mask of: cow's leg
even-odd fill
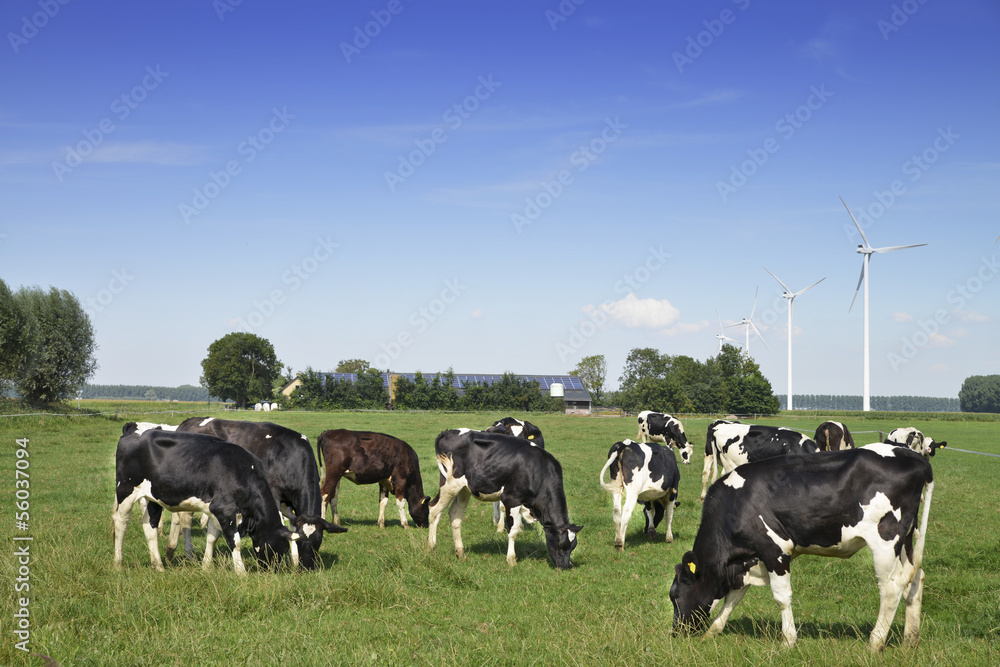
[[[219,536],[222,534],[222,529],[217,519],[212,515],[208,513],[208,523],[206,529],[206,548],[203,560],[203,568],[207,570],[211,569],[214,552],[214,545]]]
[[[741,588],[730,591],[724,599],[721,611],[718,615],[712,622],[705,634],[708,637],[719,635],[723,630],[734,608],[740,603],[749,587],[749,584]]]
[[[340,486],[341,478],[337,478],[331,484],[327,484],[325,479],[324,484],[321,490],[322,501],[323,503],[321,516],[325,518],[328,510],[332,510],[332,522],[340,526],[337,503]]]
[[[666,540],[667,543],[673,543],[672,522],[675,506],[676,490],[672,490],[660,501],[663,503],[666,522],[665,526]]]
[[[633,488],[625,487],[625,497],[621,517],[616,530],[615,541],[615,547],[619,550],[624,550],[625,537],[630,519],[635,506],[637,502],[638,494]]]
[[[388,501],[388,490],[383,486],[383,482],[379,482],[379,511],[377,525],[380,528],[384,528],[385,518],[385,511]]]
[[[150,553],[151,563],[154,568],[158,571],[164,571],[164,569],[158,548],[158,531],[159,515],[163,510],[157,505],[153,506],[161,511],[158,514],[155,510],[151,513],[148,501],[144,497],[139,501],[142,508],[142,526]]]
[[[875,652],[883,649],[894,617],[900,601],[911,584],[911,578],[915,577],[914,568],[907,558],[904,550],[897,559],[892,542],[881,542],[871,545],[880,594],[880,607],[877,621],[870,637],[869,647]]]
[[[703,468],[702,483],[703,485],[701,493],[700,500],[703,501],[706,495],[710,477],[714,477],[715,461],[715,456],[714,455],[706,455],[704,461]]]
[[[406,510],[407,504],[405,498],[400,496],[396,496],[396,502],[400,517],[401,526],[405,529],[409,528],[407,519],[406,518]]]
[[[234,569],[238,575],[246,575],[246,570],[241,553],[241,537],[237,529],[232,536],[232,554]]]
[[[919,643],[919,633],[924,573],[922,568],[915,572],[908,589],[905,600],[905,622],[903,640],[903,645],[914,647]]]
[[[509,510],[502,501],[496,501],[497,506],[498,504],[499,518],[496,523],[497,533],[503,533],[507,532],[507,520],[506,518],[509,514]]]
[[[769,579],[773,597],[780,609],[782,622],[782,634],[786,647],[791,647],[797,642],[797,636],[791,604],[792,600],[792,592],[790,580],[790,571],[786,570],[784,574],[780,575],[769,573]]]
[[[296,532],[294,522],[296,517],[290,508],[283,503],[279,503],[279,515],[284,526],[292,532]],[[289,540],[289,554],[293,567],[299,567],[299,556],[298,543],[294,540]],[[237,513],[237,524],[242,523],[242,516]]]
[[[138,497],[137,495],[133,494],[126,498],[119,505],[116,501],[112,517],[114,528],[114,555],[113,560],[115,567],[120,568],[123,563],[123,545],[125,533],[130,520],[132,507]]]
[[[511,513],[512,521],[508,533],[508,549],[506,558],[507,562],[510,566],[514,566],[516,562],[515,540],[522,530],[521,507],[515,507]]]
[[[457,494],[459,489],[454,485],[449,485],[446,483],[441,485],[437,499],[437,502],[430,506],[428,519],[429,527],[428,544],[430,548],[434,548],[436,544],[436,532],[439,520],[444,511],[449,505]]]
[[[494,525],[500,525],[503,514],[501,507],[501,503],[498,501],[493,501],[493,516],[492,520]]]
[[[193,544],[191,536],[192,512],[173,512],[171,519],[171,526],[166,553],[167,559],[172,559],[181,537],[183,536],[185,556],[189,559],[195,559]]]
[[[453,535],[454,547],[456,556],[463,559],[465,555],[461,534],[461,530],[462,518],[470,500],[471,496],[471,491],[464,487],[456,496],[449,509],[449,517]]]

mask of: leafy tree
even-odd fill
[[[232,399],[241,409],[249,403],[272,398],[274,380],[281,376],[283,365],[277,360],[272,344],[267,340],[247,332],[233,332],[215,341],[208,347],[208,356],[202,361],[203,375],[199,380],[212,394],[224,400]]]
[[[356,386],[359,403],[359,407],[370,409],[385,409],[389,402],[388,390],[384,385],[382,375],[378,370],[369,368],[364,372],[358,374]]]
[[[350,359],[346,360],[341,360],[335,370],[338,373],[354,373],[359,375],[369,370],[370,366],[369,362],[361,359]]]
[[[47,292],[38,287],[20,288],[15,297],[34,325],[34,335],[30,337],[27,348],[27,366],[15,379],[15,387],[25,399],[35,402],[51,402],[71,396],[80,390],[97,369],[93,328],[89,318],[77,299],[69,291],[52,288]]]
[[[583,384],[591,394],[594,403],[601,403],[604,397],[604,385],[607,373],[607,367],[604,355],[591,355],[581,359],[574,370],[568,374],[579,377]]]
[[[977,412],[1000,413],[1000,375],[989,375],[987,376],[970,376],[964,381],[959,393],[961,412]]]
[[[33,340],[36,333],[36,324],[22,299],[15,297],[4,281],[0,278],[0,393],[4,392],[18,377],[24,374],[28,367]]]

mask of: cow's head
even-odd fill
[[[414,522],[417,527],[424,528],[429,527],[429,504],[431,500],[429,496],[423,496],[419,503],[415,504],[411,502],[409,505],[409,513]]]
[[[283,526],[279,526],[277,530],[269,534],[261,534],[262,531],[255,531],[251,525],[251,534],[254,544],[253,554],[262,568],[268,569],[280,562],[289,551],[291,541],[297,541],[302,537],[299,533],[291,531]]]
[[[925,457],[934,457],[937,448],[947,447],[947,441],[937,442],[930,438],[925,438],[924,443],[924,448],[923,453]]]
[[[681,458],[683,464],[691,464],[691,457],[693,453],[693,445],[689,440],[681,447],[679,447],[679,451]]]
[[[571,552],[578,546],[577,535],[583,527],[573,524],[569,524],[560,527],[544,526],[548,550],[556,569],[572,569]]]
[[[706,566],[697,562],[693,551],[689,551],[683,555],[681,562],[675,568],[675,576],[668,593],[674,609],[673,623],[675,629],[685,631],[698,630],[707,624],[711,608],[715,601],[724,597],[731,589],[744,587],[743,578],[752,563],[741,564],[735,568],[730,567],[725,576],[721,576]]]
[[[295,533],[300,535],[297,544],[301,566],[305,569],[311,570],[316,569],[319,561],[319,550],[322,544],[324,532],[337,533],[347,532],[347,528],[332,523],[319,516],[298,516],[295,521]]]

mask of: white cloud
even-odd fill
[[[949,347],[955,344],[955,340],[939,333],[930,333],[929,338],[928,347]]]
[[[943,373],[949,371],[949,367],[944,364],[935,364],[930,367],[930,371],[938,373]]]
[[[680,321],[680,311],[667,300],[647,299],[638,299],[632,292],[624,298],[616,302],[602,305],[601,309],[606,312],[610,321],[620,323],[629,328],[667,329]],[[597,311],[593,306],[588,305],[584,310],[592,315]]]
[[[482,319],[485,315],[483,309],[474,309],[470,315],[471,319]]]
[[[980,312],[974,311],[957,310],[953,312],[962,322],[975,323],[986,323],[992,321],[993,318]]]
[[[914,321],[914,317],[908,313],[902,312],[896,312],[891,315],[894,322],[900,323],[906,323]]]

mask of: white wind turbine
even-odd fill
[[[738,346],[739,344],[737,340],[725,336],[721,319],[717,309],[717,316],[719,323],[719,333],[715,335],[719,343],[717,354],[721,352],[723,347],[726,341],[731,342]]]
[[[766,267],[762,267],[784,288],[783,298],[788,299],[788,359],[787,368],[788,378],[787,410],[793,410],[792,370],[792,319],[794,299],[798,296],[825,280],[825,277],[803,289],[793,293],[786,285],[771,272]]]
[[[749,334],[751,327],[763,344],[767,347],[766,343],[758,330],[752,320],[755,309],[759,287],[755,292],[755,296],[750,316],[744,318],[739,322],[733,325],[727,325],[730,327],[741,326],[745,326],[746,342],[744,350],[748,358],[749,356],[749,342],[750,338]]]
[[[868,276],[870,256],[874,253],[887,253],[897,250],[923,246],[927,243],[877,248],[872,248],[860,226],[841,196],[842,202],[850,215],[864,242],[864,246],[858,244],[856,252],[863,255],[863,263],[858,285],[849,310],[853,309],[853,305],[863,282],[864,286],[863,346],[863,411],[870,411],[870,363],[869,340],[869,285]]]

